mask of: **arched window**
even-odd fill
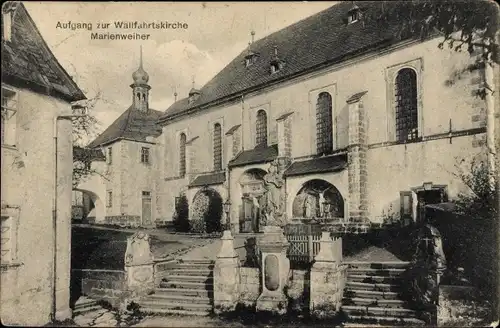
[[[137,96],[137,100],[140,101],[140,94],[138,91],[136,95]]]
[[[186,135],[182,132],[180,136],[179,156],[179,161],[180,159],[179,166],[179,176],[184,177],[186,173]]]
[[[396,128],[396,136],[398,141],[409,141],[417,139],[418,135],[418,112],[417,89],[417,78],[416,73],[413,69],[405,68],[399,71],[396,77],[395,84],[395,106]]]
[[[333,140],[332,131],[333,127],[332,110],[332,99],[331,95],[327,92],[321,92],[318,96],[316,107],[316,138],[317,154],[326,154],[332,152],[333,148]]]
[[[265,111],[260,109],[257,113],[256,126],[256,146],[267,146],[267,115]]]
[[[218,122],[214,126],[213,147],[214,171],[221,171],[222,169],[222,149],[221,126]]]

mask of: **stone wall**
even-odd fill
[[[126,271],[112,270],[73,270],[74,275],[79,276],[81,283],[81,291],[82,295],[90,297],[96,300],[106,301],[114,307],[117,308],[130,296],[130,292],[127,291]]]
[[[141,217],[139,216],[127,215],[121,215],[119,216],[106,216],[105,219],[104,224],[115,225],[131,227],[137,227],[141,226]]]
[[[240,267],[240,303],[246,307],[254,307],[256,301],[259,296],[261,291],[260,282],[260,268]]]

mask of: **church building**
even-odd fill
[[[133,105],[91,145],[106,150],[111,181],[107,184],[106,217],[125,217],[143,224],[157,220],[169,221],[182,210],[179,205],[187,201],[189,219],[203,219],[212,230],[220,229],[228,221],[233,231],[241,233],[261,231],[262,221],[262,195],[271,185],[264,182],[266,176],[275,175],[281,183],[271,183],[282,192],[275,204],[289,223],[311,222],[315,220],[343,226],[364,226],[415,222],[422,218],[424,204],[446,202],[467,189],[455,175],[457,163],[470,160],[485,151],[485,102],[474,94],[483,82],[483,71],[469,54],[439,48],[442,37],[438,35],[425,39],[401,35],[398,21],[383,24],[365,19],[368,13],[393,4],[374,2],[342,2],[259,40],[252,40],[248,47],[200,89],[194,89],[163,112],[154,111],[148,107],[148,76],[141,66],[133,76]]]

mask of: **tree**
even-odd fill
[[[90,139],[96,136],[97,132],[98,121],[94,115],[92,115],[93,110],[101,99],[101,93],[98,91],[95,97],[73,104],[72,108],[75,114],[88,113],[84,116],[72,118],[73,151],[73,188],[75,188],[88,177],[93,174],[103,175],[101,173],[92,168],[92,162],[103,157],[102,152],[98,149],[89,149],[84,147],[89,143]]]

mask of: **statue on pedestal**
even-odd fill
[[[284,181],[282,175],[279,171],[277,162],[272,162],[267,174],[263,177],[265,193],[263,195],[260,199],[261,219],[262,226],[282,226],[286,223],[285,212],[285,194],[283,189]]]

